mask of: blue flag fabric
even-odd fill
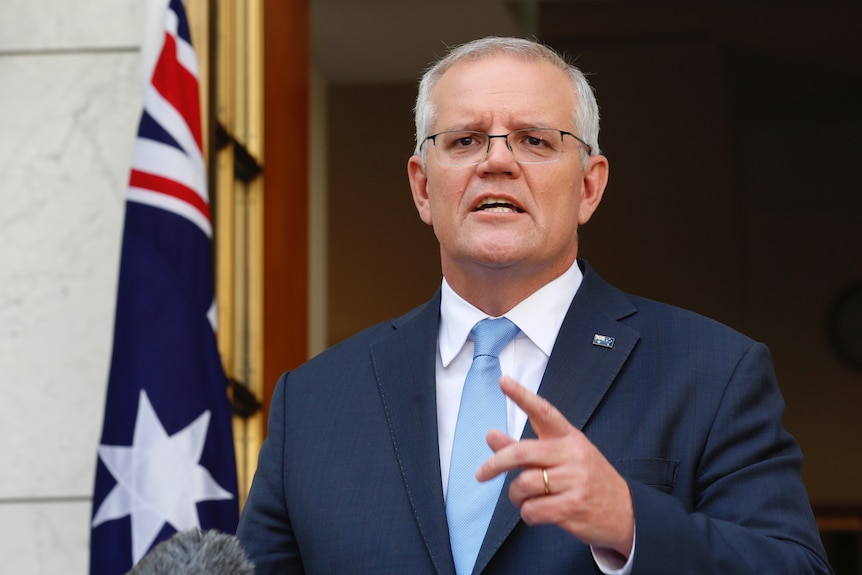
[[[119,575],[127,572],[154,545],[180,531],[196,527],[234,533],[238,519],[237,480],[227,383],[216,344],[211,222],[202,150],[197,67],[182,1],[172,0],[166,13],[164,45],[147,91],[133,157],[123,231],[113,348],[95,482],[91,539],[90,573],[94,575]]]

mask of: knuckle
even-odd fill
[[[521,506],[520,513],[522,520],[529,525],[535,525],[538,521],[535,510],[535,506],[531,500],[528,500]]]
[[[523,441],[518,441],[514,446],[514,454],[518,462],[522,462],[526,460],[529,456],[530,451],[529,444]]]
[[[512,480],[511,487],[519,492],[525,492],[527,487],[526,482],[525,475],[522,471]]]

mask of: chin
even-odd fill
[[[488,250],[474,254],[473,261],[483,266],[502,269],[512,267],[524,261],[524,255],[508,250],[502,250],[496,249],[494,250]]]

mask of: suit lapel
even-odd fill
[[[538,393],[563,413],[571,423],[579,429],[583,429],[597,408],[639,339],[639,333],[618,320],[637,312],[634,306],[625,295],[605,282],[584,263],[584,280],[573,300],[559,333],[543,377]],[[503,543],[520,519],[519,512],[508,499],[509,484],[518,473],[511,473],[507,476],[484,543],[477,560],[477,567],[483,568]],[[608,340],[600,340],[604,345],[593,344],[596,335],[614,338],[613,347],[607,347]],[[536,434],[528,421],[522,438],[535,438]]]
[[[371,345],[371,354],[394,448],[415,518],[437,572],[441,574],[454,574],[454,570],[442,491],[437,432],[435,367],[439,319],[440,297],[439,292],[428,304],[393,322],[394,333]]]
[[[639,333],[618,320],[636,312],[628,298],[593,274],[585,275],[584,283],[574,299],[560,330],[538,393],[558,408],[575,427],[583,429],[613,382],[639,339]],[[524,437],[536,437],[529,422]],[[613,343],[609,345],[608,338],[613,338]]]

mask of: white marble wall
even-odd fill
[[[145,0],[1,0],[0,5],[0,458],[0,564],[4,573],[41,574],[82,574],[87,572],[91,496],[110,352],[124,196],[129,162],[142,99],[141,44]]]

